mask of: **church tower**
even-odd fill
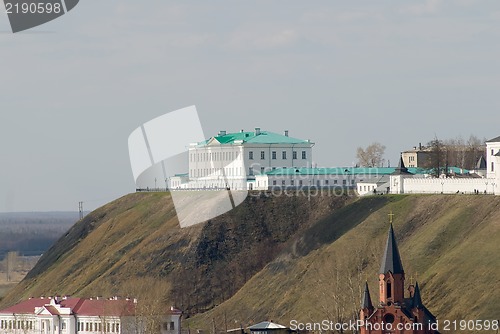
[[[405,167],[403,159],[401,154],[400,159],[398,165],[395,169],[393,173],[389,176],[390,180],[390,192],[393,194],[399,194],[404,193],[404,178],[407,177],[412,176],[413,174],[409,172],[407,168]]]
[[[391,222],[388,233],[385,247],[378,276],[379,286],[379,297],[377,306],[373,306],[368,286],[366,282],[362,300],[360,314],[360,320],[364,323],[360,328],[360,334],[412,333],[415,334],[432,334],[439,333],[435,327],[436,319],[428,309],[423,304],[420,289],[418,283],[409,285],[408,290],[408,295],[405,299],[405,275],[393,227]]]

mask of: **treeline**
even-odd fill
[[[476,166],[481,156],[485,157],[485,145],[486,139],[479,139],[476,135],[471,135],[468,139],[464,139],[460,136],[456,138],[441,140],[436,137],[428,143],[426,148],[429,152],[429,157],[426,163],[421,167],[433,168],[436,174],[440,174],[447,171],[447,167],[452,167],[452,166],[471,170],[476,169]]]
[[[0,260],[4,258],[7,253],[13,251],[18,252],[22,255],[40,255],[45,251],[71,227],[78,219],[78,213],[72,212],[28,212],[24,213],[0,213]]]

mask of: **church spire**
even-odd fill
[[[369,309],[369,310],[373,309],[373,306],[368,286],[368,284],[366,281],[365,286],[365,290],[364,290],[362,302],[361,309]]]
[[[413,298],[412,302],[412,306],[415,308],[422,308],[423,306],[419,286],[417,281],[416,283]]]
[[[404,272],[402,264],[394,233],[393,227],[391,223],[386,244],[386,246],[381,265],[380,270],[380,274],[384,274],[390,271],[393,274],[403,274]]]
[[[404,163],[402,155],[400,155],[400,157],[398,165],[395,169],[392,175],[411,174],[406,167]]]

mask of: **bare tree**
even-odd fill
[[[358,164],[363,167],[379,167],[383,165],[384,161],[383,157],[386,147],[378,142],[374,142],[368,146],[364,150],[361,146],[357,148],[357,154]]]

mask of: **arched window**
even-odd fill
[[[391,282],[388,281],[387,284],[386,294],[387,298],[391,298],[392,296],[392,286]]]

